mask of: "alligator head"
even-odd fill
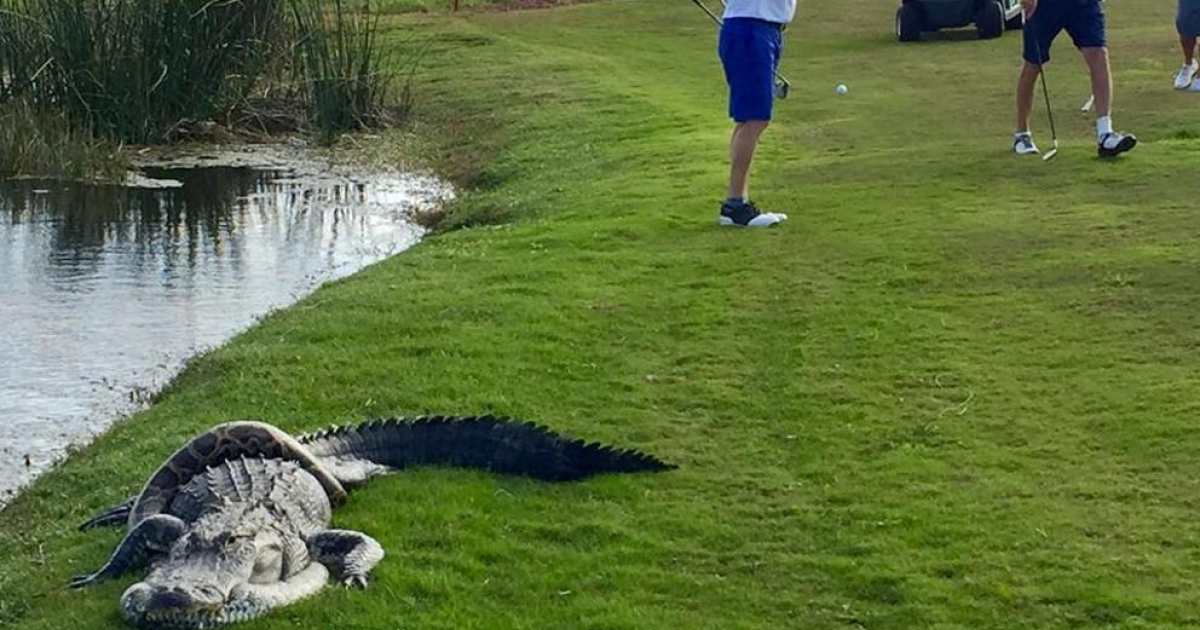
[[[328,579],[328,569],[309,558],[305,540],[297,533],[270,525],[280,521],[260,507],[231,519],[229,513],[216,514],[199,522],[170,543],[169,550],[153,567],[145,579],[126,590],[121,600],[121,611],[126,620],[138,628],[157,629],[164,628],[203,629],[249,619],[312,594],[321,589]]]

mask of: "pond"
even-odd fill
[[[328,280],[343,277],[411,246],[424,234],[413,214],[437,205],[450,191],[433,178],[399,175],[344,177],[310,164],[288,166],[271,160],[264,168],[252,159],[234,160],[235,165],[144,168],[143,187],[103,186],[29,180],[0,180],[0,507],[12,492],[62,456],[70,445],[84,443],[168,381],[191,355],[224,342],[269,311],[290,304]]]

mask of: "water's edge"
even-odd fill
[[[9,281],[0,286],[0,510],[27,484],[124,419],[142,409],[198,355],[225,345],[273,312],[289,309],[329,281],[345,278],[411,247],[425,234],[418,218],[454,197],[449,184],[432,176],[396,173],[360,173],[289,147],[259,147],[159,156],[143,162],[129,189],[32,180],[0,180],[0,276]],[[108,194],[122,200],[119,211],[92,212],[97,200]],[[214,173],[243,177],[234,195],[227,195]],[[71,348],[98,343],[98,351],[73,356]],[[38,393],[87,390],[75,397]],[[69,198],[62,213],[49,206]],[[136,333],[121,337],[124,328]]]

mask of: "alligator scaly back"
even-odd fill
[[[490,416],[434,416],[413,418],[396,418],[328,429],[299,436],[298,441],[345,485],[361,483],[376,475],[415,465],[446,465],[528,476],[548,481],[569,481],[604,473],[669,470],[675,467],[645,453],[572,439],[531,423]]]

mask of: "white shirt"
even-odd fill
[[[788,23],[793,20],[796,10],[797,0],[729,0],[723,18],[754,18],[779,23]]]

